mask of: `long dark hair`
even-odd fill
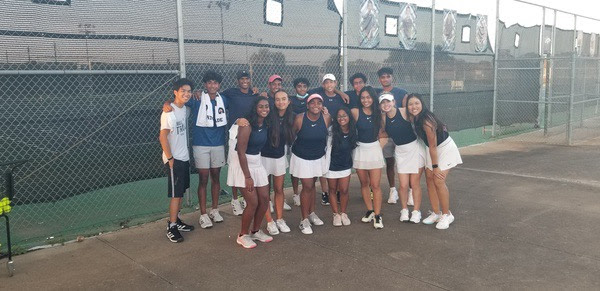
[[[374,125],[373,130],[373,135],[377,137],[378,136],[381,124],[381,111],[379,105],[377,93],[375,89],[371,86],[364,86],[359,93],[358,108],[361,112],[363,108],[362,102],[360,100],[362,93],[366,91],[371,97],[373,102],[371,106],[370,106],[372,114],[371,114]],[[359,114],[360,117],[360,111]]]
[[[278,90],[275,95],[280,92],[285,93],[290,103],[286,109],[285,114],[281,117],[282,121],[280,125],[279,118],[279,111],[276,107],[271,110],[268,118],[270,119],[270,127],[269,129],[270,139],[269,141],[272,147],[278,148],[280,141],[280,131],[283,130],[285,142],[286,145],[291,145],[294,140],[293,124],[295,116],[292,107],[291,101],[289,95],[286,91],[282,90]]]
[[[348,138],[347,138],[353,150],[357,145],[357,139],[358,139],[356,131],[356,125],[354,120],[349,109],[345,107],[341,107],[335,114],[332,125],[332,146],[335,147],[340,146],[342,142],[344,134],[339,123],[338,124],[337,116],[340,110],[343,110],[349,118],[348,128],[349,128]]]
[[[259,127],[258,122],[259,117],[257,113],[257,107],[260,101],[267,101],[268,104],[268,99],[265,97],[260,97],[256,98],[252,105],[252,108],[246,117],[249,123],[253,128],[257,128]],[[263,124],[264,125],[268,127],[270,127],[270,120],[267,115],[267,118],[264,119]],[[271,107],[270,110],[271,112]]]
[[[424,128],[426,122],[432,124],[433,128],[438,136],[447,130],[446,125],[439,119],[426,107],[420,94],[412,94],[408,95],[406,103],[408,109],[408,104],[411,98],[416,98],[421,102],[422,110],[417,116],[414,116],[413,121],[416,133],[421,139],[426,141],[427,137]]]

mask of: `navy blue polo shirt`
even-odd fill
[[[252,109],[252,105],[255,101],[258,95],[252,93],[250,89],[248,93],[244,93],[238,88],[231,88],[222,92],[221,96],[227,100],[228,114],[228,128],[230,128],[235,121],[239,118],[246,117]]]

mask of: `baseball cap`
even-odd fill
[[[323,100],[322,96],[316,93],[314,93],[309,96],[307,100],[307,104],[310,103],[311,100],[316,99],[320,99],[322,102]]]
[[[268,80],[268,83],[271,83],[278,79],[281,81],[283,81],[282,77],[276,74],[274,74],[270,76]]]
[[[384,100],[393,101],[395,100],[393,95],[388,93],[385,93],[379,96],[379,103],[380,103]]]
[[[327,74],[323,76],[322,81],[323,82],[327,80],[329,80],[336,81],[336,77],[332,74]]]
[[[250,75],[249,72],[245,70],[241,70],[236,73],[236,77],[238,80],[242,78],[243,77],[248,77],[249,79]]]

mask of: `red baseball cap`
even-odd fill
[[[268,80],[268,83],[271,83],[278,79],[281,81],[283,81],[282,77],[276,74],[272,75],[271,75]]]

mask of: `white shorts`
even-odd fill
[[[225,155],[224,146],[223,145],[219,146],[194,146],[192,147],[194,159],[195,167],[199,169],[219,168],[225,166]]]
[[[438,166],[442,171],[453,168],[459,164],[463,163],[460,153],[457,146],[451,137],[449,137],[443,142],[437,146]],[[426,156],[427,158],[426,163],[426,167],[431,170],[433,170],[432,166],[432,162],[429,150],[429,148],[426,148]]]
[[[287,158],[285,155],[279,158],[272,158],[261,156],[261,162],[267,173],[267,174],[277,176],[285,175],[288,164]]]
[[[383,154],[383,157],[387,159],[388,158],[393,158],[395,153],[395,146],[396,146],[392,138],[388,138],[388,140],[387,144],[385,144],[382,150]]]
[[[246,154],[246,157],[250,174],[254,182],[254,187],[260,187],[268,185],[268,176],[266,171],[261,163],[261,158],[260,154],[254,155]],[[230,152],[229,158],[230,162],[228,169],[227,178],[227,185],[231,187],[246,187],[245,182],[245,177],[240,165],[239,159],[236,151]]]
[[[328,179],[336,179],[348,177],[350,174],[351,176],[351,169],[347,169],[345,170],[337,171],[333,171],[329,170],[328,172],[324,174],[324,177]]]
[[[371,143],[364,143],[358,142],[358,146],[353,150],[353,167],[357,169],[364,169],[366,170],[383,168],[385,164],[383,155],[379,140]]]
[[[328,171],[329,165],[326,160],[324,156],[318,159],[314,160],[307,160],[297,157],[293,152],[290,161],[290,174],[297,178],[309,178],[320,177],[324,175]]]
[[[396,145],[394,155],[396,167],[396,172],[399,174],[417,174],[421,168],[425,167],[425,160],[426,160],[424,147],[416,140],[415,141],[402,145]]]

